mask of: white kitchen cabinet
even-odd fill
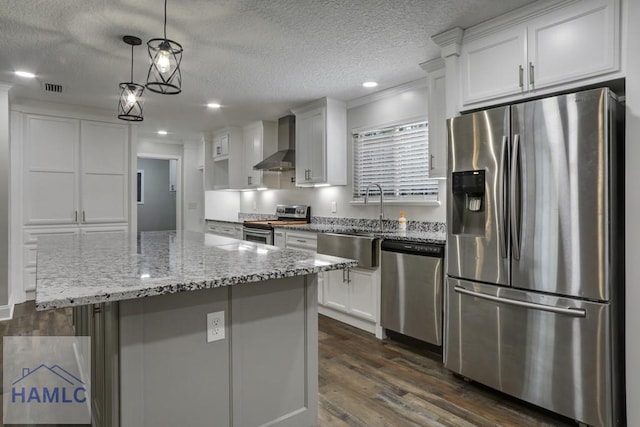
[[[47,116],[27,115],[25,121],[23,156],[23,212],[25,225],[104,223],[128,222],[128,128],[122,125]]]
[[[286,230],[279,230],[275,229],[274,242],[276,246],[289,248],[292,249],[302,250],[315,253],[317,250],[317,234],[312,232]],[[325,278],[331,272],[320,272],[317,274],[318,282],[318,303],[322,306],[325,302]],[[281,246],[281,239],[284,239],[284,244]],[[282,233],[280,237],[278,233]]]
[[[421,65],[428,75],[428,103],[429,175],[430,178],[446,178],[447,168],[447,138],[446,115],[446,81],[445,64],[443,59],[439,58]]]
[[[204,141],[204,169],[203,184],[205,191],[223,189],[240,189],[246,180],[243,169],[244,161],[244,145],[242,128],[236,127],[228,127],[214,132],[212,136],[212,141]],[[215,155],[219,151],[227,154]]]
[[[266,121],[260,121],[243,128],[244,142],[244,164],[243,169],[244,173],[242,180],[241,188],[257,188],[263,186],[263,170],[254,170],[253,166],[260,162],[269,155],[273,154],[277,151],[276,132],[277,126],[276,122]]]
[[[347,185],[347,176],[346,105],[341,101],[329,98],[324,98],[293,111],[296,116],[296,186],[311,186],[320,184],[339,185]]]
[[[621,69],[620,50],[620,0],[583,0],[560,5],[549,5],[547,10],[533,10],[530,16],[513,18],[503,21],[498,18],[465,31],[460,58],[462,86],[463,107],[475,108],[488,101],[507,101],[559,90],[566,86],[585,85],[614,78]]]
[[[343,270],[332,271],[325,274],[325,306],[371,322],[375,323],[377,318],[376,301],[377,277],[376,270],[371,270],[355,268]]]
[[[46,116],[27,115],[24,119],[23,166],[23,206],[24,224],[70,224],[78,222],[79,199],[79,156],[80,124],[79,120]]]
[[[128,225],[83,225],[79,226],[72,224],[68,225],[55,227],[25,227],[23,230],[23,249],[22,258],[23,280],[23,289],[28,296],[32,296],[35,291],[36,285],[36,259],[38,238],[45,236],[75,236],[80,233],[85,234],[110,233],[124,233],[128,232]]]
[[[120,223],[127,222],[128,216],[128,146],[128,128],[123,125],[82,120],[81,122],[80,157],[81,177],[80,181],[81,195],[80,199],[81,223]]]
[[[214,135],[213,144],[212,156],[214,160],[222,160],[228,157],[229,153],[229,143],[230,135],[228,131],[224,131],[219,134]]]
[[[35,288],[37,237],[49,235],[75,235],[82,233],[128,232],[129,164],[129,130],[127,125],[112,123],[27,113],[15,113],[13,124],[16,128],[12,133],[12,140],[16,147],[20,147],[22,183],[22,237],[17,245],[22,245],[22,255],[15,258],[15,268],[22,272],[22,288],[27,298],[32,298]]]
[[[207,226],[206,231],[209,233],[227,237],[238,239],[242,239],[242,224],[237,224],[221,221],[207,220]]]
[[[523,93],[525,91],[524,68],[527,63],[526,49],[527,45],[526,29],[518,25],[476,40],[464,41],[461,54],[463,103],[467,105],[475,102],[505,96]]]
[[[276,229],[275,231],[274,229],[274,246],[276,246],[281,248],[285,248],[286,246],[286,241],[285,237],[286,233],[284,230],[280,230]]]

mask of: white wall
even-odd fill
[[[332,216],[358,218],[378,218],[379,206],[374,203],[366,206],[350,204],[352,189],[352,132],[383,125],[390,125],[418,118],[425,119],[427,115],[427,78],[408,86],[402,91],[392,89],[386,92],[389,96],[379,93],[365,99],[366,103],[349,108],[347,112],[347,130],[348,184],[344,186],[317,188],[300,188],[284,190],[250,191],[241,193],[241,211],[272,214],[275,212],[275,205],[282,203],[299,203],[311,205],[312,216]],[[409,220],[423,220],[444,222],[446,213],[444,201],[445,181],[441,181],[441,206],[385,204],[385,218],[398,218],[402,209]],[[337,213],[331,213],[331,201],[337,202]]]
[[[640,426],[640,389],[640,338],[636,328],[640,323],[640,288],[638,284],[640,276],[640,224],[637,218],[640,211],[640,192],[637,187],[640,182],[640,169],[637,165],[640,161],[640,52],[636,43],[640,38],[640,3],[636,0],[625,1],[627,13],[622,16],[626,18],[627,38],[626,121],[625,164],[626,184],[625,192],[626,246],[625,264],[626,272],[625,288],[626,294],[626,349],[627,425],[632,426]]]
[[[194,231],[204,231],[204,200],[203,177],[203,172],[200,168],[201,164],[201,153],[202,149],[201,144],[185,144],[184,148],[183,185],[184,212],[183,217],[184,229]]]

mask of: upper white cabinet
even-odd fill
[[[263,172],[260,170],[254,170],[253,166],[260,162],[266,157],[277,152],[276,130],[277,126],[276,122],[266,121],[260,121],[243,128],[244,142],[244,160],[243,175],[241,181],[240,188],[255,188],[263,186]]]
[[[214,132],[212,136],[212,141],[204,141],[204,170],[203,183],[205,191],[209,190],[242,188],[242,185],[246,180],[243,168],[244,145],[242,128],[236,127],[228,127]]]
[[[79,156],[80,124],[78,120],[41,116],[28,115],[25,119],[24,159],[23,210],[25,224],[66,224],[77,223],[79,206],[78,194],[79,190]]]
[[[521,93],[525,90],[524,73],[524,67],[527,63],[526,48],[526,28],[515,27],[481,38],[464,42],[461,54],[463,101],[466,104],[498,97]]]
[[[296,116],[296,186],[311,186],[319,184],[346,185],[347,181],[346,105],[341,101],[329,98],[324,98],[292,111]]]
[[[421,67],[428,73],[428,123],[429,145],[429,178],[445,178],[447,171],[447,139],[446,116],[446,81],[445,64],[443,59],[440,58],[421,64]]]
[[[620,0],[580,0],[546,4],[547,9],[539,10],[533,9],[528,16],[498,18],[465,31],[460,58],[463,107],[474,108],[491,100],[506,101],[559,90],[565,87],[590,84],[620,76],[614,74],[621,72],[620,45]]]
[[[80,164],[82,173],[80,181],[81,195],[80,199],[81,223],[104,223],[127,222],[128,214],[127,208],[128,190],[128,130],[126,126],[117,124],[88,121],[82,121],[80,147],[81,159]]]
[[[214,135],[213,144],[212,156],[215,160],[227,158],[229,154],[229,147],[230,133],[227,129],[218,134]]]
[[[29,225],[88,223],[115,223],[128,221],[128,129],[124,125],[36,115],[25,115],[23,204],[24,224]]]

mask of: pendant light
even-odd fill
[[[142,121],[143,119],[142,103],[143,103],[142,97],[145,87],[139,84],[133,83],[133,50],[134,46],[142,45],[141,39],[137,37],[125,35],[122,40],[127,44],[131,45],[131,77],[129,82],[124,82],[119,84],[121,92],[118,107],[118,118],[127,121]]]
[[[164,38],[156,38],[148,41],[148,51],[151,61],[147,79],[146,88],[154,92],[164,94],[179,94],[181,91],[181,76],[180,65],[182,57],[183,48],[180,44],[174,41],[167,39],[166,35],[167,5],[167,0],[164,0]]]

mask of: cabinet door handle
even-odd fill
[[[345,270],[347,271],[347,283],[350,283],[351,282],[350,275],[350,269]]]
[[[429,168],[431,170],[435,169],[434,168],[433,163],[434,165],[434,155],[432,154],[430,155]]]
[[[529,81],[531,86],[533,86],[535,85],[534,72],[534,66],[531,61],[530,63],[529,61]]]
[[[97,304],[93,306],[93,312],[94,314],[98,314],[102,313],[102,306],[101,304]]]
[[[216,148],[216,154],[219,155],[221,154],[221,147],[219,146],[217,147]]]
[[[251,185],[252,183],[252,177],[250,176],[248,176],[248,185]]]
[[[524,70],[522,65],[519,65],[519,86],[522,90],[524,87],[524,78],[523,76]]]
[[[74,214],[74,222],[78,222],[78,211],[76,210]]]
[[[346,282],[345,275],[346,269],[343,269],[342,273],[343,277],[342,279],[344,284]]]
[[[84,209],[82,212],[82,222],[86,222],[86,217]]]

